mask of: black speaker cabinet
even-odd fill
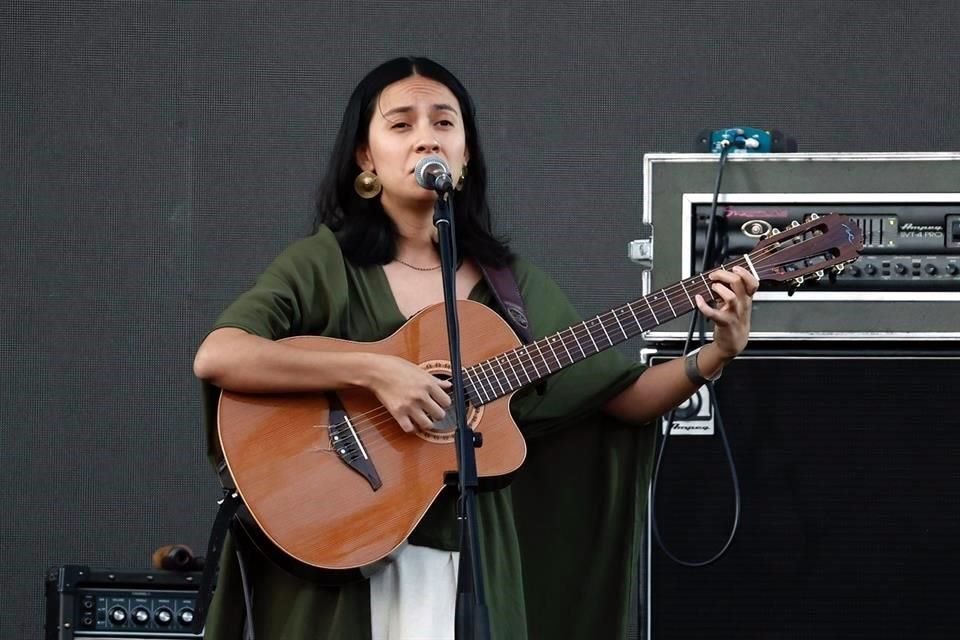
[[[191,632],[201,573],[165,571],[91,571],[89,567],[77,565],[64,565],[48,570],[46,578],[46,605],[45,640],[69,640],[85,638],[92,640],[113,640],[136,639],[170,640],[203,637]]]
[[[954,349],[930,345],[880,351],[854,345],[812,351],[803,347],[774,353],[751,349],[729,366],[715,386],[719,409],[732,449],[743,500],[739,526],[729,551],[712,565],[693,569],[671,561],[658,546],[649,529],[641,576],[642,610],[641,635],[649,640],[709,639],[810,640],[863,638],[934,639],[960,637],[960,550],[960,419],[956,416],[960,395],[960,356]],[[670,437],[653,507],[665,547],[685,561],[702,561],[712,556],[725,542],[735,513],[730,475],[719,435],[706,435],[717,422],[705,406],[692,406],[686,411],[684,433]],[[661,348],[651,363],[676,356]]]

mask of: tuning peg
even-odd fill
[[[799,277],[793,279],[794,285],[798,286],[802,285],[805,280],[805,276],[797,276]]]
[[[809,220],[816,220],[820,218],[820,215],[816,213],[810,213],[808,217]]]
[[[795,220],[791,222],[789,226],[793,228],[800,226],[801,223],[799,221]]]
[[[845,270],[845,263],[840,263],[832,267],[832,271],[839,275],[840,274]]]
[[[774,236],[780,234],[781,232],[779,229],[774,227],[775,228],[772,228],[769,235]]]
[[[825,276],[825,272],[822,268],[814,273],[814,277],[818,280],[822,279]]]

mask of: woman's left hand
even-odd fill
[[[710,273],[710,290],[713,300],[709,305],[700,294],[695,296],[695,304],[702,314],[714,323],[714,341],[697,352],[696,364],[702,378],[715,379],[726,364],[745,349],[749,337],[752,298],[760,283],[746,269],[735,267],[729,271],[719,270]],[[644,424],[662,415],[688,398],[699,383],[686,372],[686,361],[676,359],[648,368],[633,384],[606,403],[605,410],[619,419],[636,424]]]
[[[718,269],[710,273],[709,278],[712,282],[710,287],[715,297],[714,307],[709,305],[700,294],[695,296],[697,307],[703,315],[714,323],[714,343],[724,358],[731,359],[743,351],[747,344],[749,337],[751,319],[752,297],[759,287],[759,282],[750,272],[738,265],[729,270]]]

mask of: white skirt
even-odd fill
[[[370,579],[370,603],[372,640],[453,640],[459,553],[408,544],[387,566]]]

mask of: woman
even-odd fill
[[[316,234],[289,246],[247,292],[225,310],[198,350],[193,369],[205,383],[210,453],[215,462],[220,456],[214,435],[216,394],[220,388],[247,393],[334,390],[360,386],[372,392],[405,432],[428,427],[449,407],[449,385],[401,358],[369,353],[304,352],[276,340],[300,333],[368,342],[387,337],[420,309],[443,300],[432,216],[436,194],[417,185],[413,170],[420,158],[435,154],[445,160],[458,187],[453,196],[460,264],[456,276],[456,295],[492,306],[493,299],[478,265],[509,266],[518,281],[535,338],[550,334],[579,321],[565,297],[543,273],[510,253],[508,246],[491,235],[485,189],[486,175],[471,99],[460,82],[441,66],[424,58],[400,58],[381,65],[364,77],[350,98],[319,199]],[[688,397],[705,378],[712,378],[745,347],[749,333],[750,301],[758,283],[743,269],[713,275],[714,308],[698,297],[697,307],[716,324],[715,341],[699,351],[692,377],[679,360],[645,370],[608,349],[516,394],[510,411],[530,442],[529,458],[510,488],[482,493],[477,503],[487,598],[494,638],[557,637],[553,625],[559,624],[565,637],[622,635],[627,588],[652,440],[650,427],[640,427]],[[295,578],[256,553],[244,563],[252,589],[251,623],[260,638],[452,638],[457,538],[452,495],[444,493],[427,513],[394,563],[370,580],[332,589]],[[207,628],[207,638],[240,638],[247,619],[232,545],[225,550],[221,576]],[[564,600],[583,587],[594,589],[594,600],[616,602],[613,613],[589,601],[572,611]],[[564,549],[596,533],[605,536],[572,557]],[[563,474],[554,463],[569,457]]]

